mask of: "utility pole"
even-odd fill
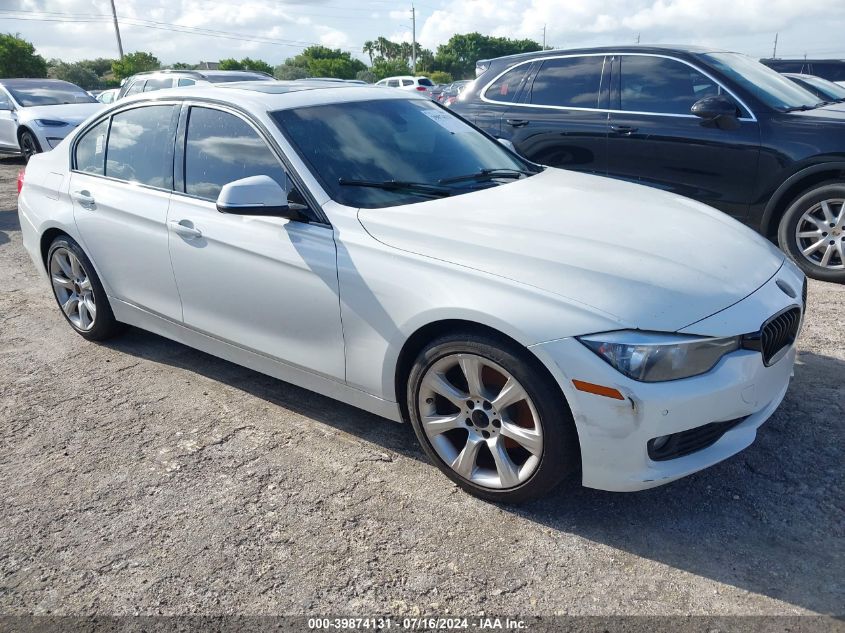
[[[776,58],[777,45],[778,41],[778,33],[777,31],[774,39],[773,58]]]
[[[415,19],[415,9],[412,3],[412,10],[411,8],[412,16],[412,74],[416,76],[416,60],[417,56],[416,51]]]
[[[113,17],[113,22],[119,51],[120,59],[122,59],[124,55],[122,43],[120,34],[116,12],[115,4],[114,0],[110,0]]]
[[[640,33],[638,33],[636,41],[636,44],[640,45]]]
[[[546,24],[544,24],[543,29],[543,39],[542,37],[543,42],[542,46],[543,50],[546,50]]]

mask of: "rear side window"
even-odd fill
[[[173,153],[177,106],[169,105],[137,107],[117,114],[113,117],[107,144],[106,176],[166,189],[172,189]]]
[[[147,80],[144,88],[144,92],[153,91],[172,87],[172,78],[168,77],[156,79],[152,78]]]
[[[188,86],[195,85],[195,80],[187,78],[180,78],[178,81],[178,86]]]
[[[484,94],[486,99],[499,102],[512,103],[516,98],[520,85],[528,72],[530,64],[523,64],[508,71],[491,84]]]
[[[840,81],[845,81],[845,63],[834,63],[836,62],[827,63],[813,62],[812,67],[812,74],[835,82]]]
[[[410,86],[414,84],[413,80],[402,79],[402,85],[405,86]]]
[[[106,139],[108,132],[108,126],[109,120],[107,119],[94,126],[81,137],[76,146],[76,169],[83,172],[102,176],[105,172],[105,157]]]
[[[719,94],[719,86],[707,77],[693,68],[679,61],[665,58],[635,55],[621,57],[621,78],[620,89],[621,109],[625,111],[690,115],[691,106],[701,98]]]
[[[128,88],[124,96],[128,96],[142,92],[144,90],[145,80],[137,80]]]
[[[531,104],[548,105],[565,107],[598,108],[604,56],[588,56],[554,59],[544,61],[533,82],[531,92]]]
[[[399,81],[397,80],[388,80],[387,85],[390,87],[399,87]]]
[[[267,175],[277,181],[283,189],[288,190],[286,175],[275,155],[254,129],[242,119],[230,113],[203,107],[192,107],[190,113],[187,131],[185,154],[185,183],[186,193],[210,200],[216,200],[222,186],[230,182],[255,175]]]

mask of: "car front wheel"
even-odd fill
[[[578,439],[571,413],[559,390],[550,377],[518,346],[490,337],[472,334],[446,336],[432,342],[421,351],[410,373],[407,404],[414,430],[427,455],[447,476],[471,494],[493,502],[516,503],[526,501],[548,492],[579,466]]]
[[[20,150],[26,163],[33,155],[41,152],[40,144],[31,131],[25,129],[20,136]]]
[[[101,283],[89,259],[75,241],[65,235],[54,239],[48,252],[47,267],[55,298],[63,315],[68,322],[80,335],[89,340],[104,340],[113,336],[121,331],[122,325],[116,321]]]
[[[820,280],[834,282],[845,282],[845,184],[823,184],[809,190],[797,198],[786,211],[779,224],[778,237],[779,244],[808,276]]]

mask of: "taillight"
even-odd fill
[[[24,180],[25,172],[24,170],[20,170],[17,177],[17,191],[19,196],[20,194],[24,184]]]
[[[423,86],[416,86],[416,90],[419,91],[426,91],[427,89]]]

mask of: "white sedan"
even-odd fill
[[[303,81],[173,89],[123,100],[88,120],[54,151],[31,159],[23,180],[19,211],[24,243],[71,327],[88,340],[104,340],[130,324],[397,421],[410,421],[426,453],[447,476],[471,493],[493,501],[516,502],[545,493],[570,473],[578,473],[584,486],[626,492],[657,486],[710,466],[749,446],[788,389],[804,307],[805,277],[777,248],[749,229],[709,207],[652,188],[531,164],[453,114],[412,93]]]

